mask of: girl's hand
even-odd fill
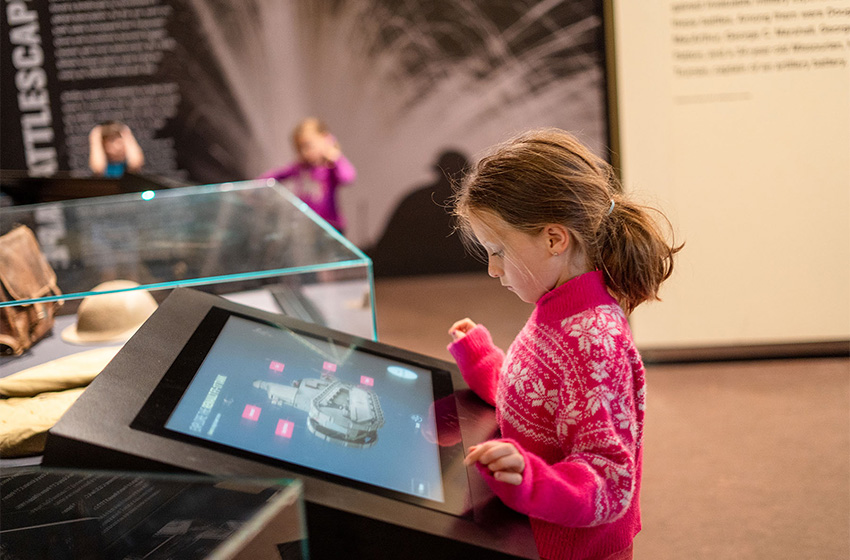
[[[478,462],[490,469],[493,473],[494,478],[499,481],[514,485],[520,485],[522,481],[522,475],[525,465],[524,458],[513,444],[501,441],[491,440],[469,448],[467,457],[463,460],[466,466]]]
[[[144,164],[145,159],[144,154],[128,125],[121,126],[121,136],[124,141],[126,164],[127,170],[131,172],[136,172],[140,171]]]
[[[322,154],[324,161],[328,164],[335,164],[342,154],[338,143],[333,135],[328,134],[323,138],[324,144]]]
[[[465,318],[454,323],[448,331],[453,341],[457,341],[465,337],[468,332],[478,325],[468,318]]]

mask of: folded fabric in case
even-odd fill
[[[86,351],[61,358],[27,369],[0,379],[0,395],[12,398],[0,398],[0,457],[7,458],[39,454],[43,452],[48,431],[73,404],[89,383],[105,368],[121,347],[116,346]]]
[[[120,346],[95,349],[74,354],[35,366],[0,379],[0,396],[11,397],[28,397],[37,395],[41,393],[86,386],[99,374],[120,349]]]

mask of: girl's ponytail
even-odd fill
[[[653,212],[669,226],[669,220],[659,211],[633,203],[624,196],[617,194],[612,197],[613,204],[600,223],[593,248],[591,260],[603,272],[606,284],[628,315],[643,301],[658,299],[660,284],[673,273],[673,256],[683,247],[670,244],[665,233],[654,218]]]
[[[455,214],[466,239],[474,239],[469,224],[469,213],[474,210],[487,210],[493,212],[511,226],[529,234],[539,233],[547,223],[564,224],[584,251],[590,267],[602,271],[609,289],[627,314],[644,301],[658,299],[660,284],[672,274],[674,256],[682,247],[668,243],[665,232],[654,218],[654,212],[669,226],[669,222],[660,212],[631,202],[610,165],[595,155],[570,134],[558,129],[544,129],[530,131],[500,146],[490,155],[480,160],[466,177],[455,198]]]

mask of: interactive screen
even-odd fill
[[[457,496],[457,485],[448,493],[445,475],[451,464],[463,458],[455,411],[444,404],[453,400],[449,373],[420,366],[346,342],[264,322],[213,308],[141,412],[133,426],[173,434],[284,463],[286,467],[327,478],[352,482],[379,493],[460,515],[464,495]]]

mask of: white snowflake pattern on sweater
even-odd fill
[[[495,348],[487,330],[480,326],[449,347],[470,386],[476,387],[495,402],[503,439],[514,444],[527,460],[522,483],[517,487],[496,481],[485,467],[478,468],[491,488],[509,506],[529,515],[542,557],[571,559],[609,555],[626,547],[640,527],[638,502],[645,393],[644,368],[633,342],[625,315],[607,291],[598,270],[570,281],[544,296],[506,354]]]
[[[633,491],[633,458],[622,456],[626,439],[638,448],[642,425],[635,416],[635,403],[646,388],[632,388],[632,366],[630,358],[623,350],[622,339],[627,319],[618,305],[601,305],[562,320],[559,325],[529,323],[508,351],[497,393],[497,405],[501,419],[525,437],[544,446],[555,446],[540,454],[550,463],[572,454],[571,461],[587,463],[599,481],[594,498],[594,519],[587,522],[588,527],[608,523],[625,513]]]

